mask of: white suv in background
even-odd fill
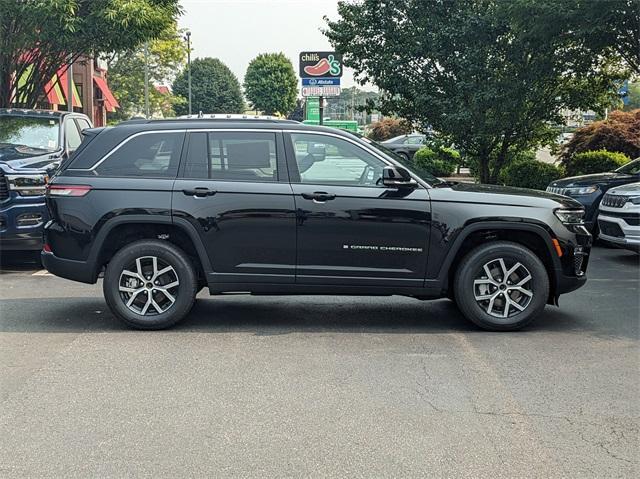
[[[600,205],[598,220],[600,231],[600,239],[640,253],[640,181],[612,188],[604,196]]]

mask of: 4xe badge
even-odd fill
[[[299,59],[299,76],[302,78],[338,78],[342,76],[342,56],[335,52],[301,52]]]

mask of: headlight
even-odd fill
[[[47,176],[43,174],[22,174],[18,175],[6,175],[9,185],[9,189],[15,191],[22,196],[40,196],[45,194],[45,189],[47,181]]]
[[[585,212],[584,209],[557,209],[553,211],[555,215],[563,224],[584,224],[584,216]]]
[[[628,201],[635,205],[640,205],[640,196],[633,196],[628,199]]]
[[[566,188],[564,194],[570,196],[587,195],[596,192],[598,189],[598,187],[593,185],[592,186],[580,187],[570,187]]]

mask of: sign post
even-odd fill
[[[342,75],[342,59],[341,55],[335,52],[301,52],[299,59],[299,74],[302,81],[302,87],[301,92],[303,97],[319,97],[318,111],[319,109],[318,123],[322,126],[324,117],[324,97],[339,96],[341,91],[340,86],[340,78]],[[311,119],[307,113],[307,121]]]

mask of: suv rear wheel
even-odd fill
[[[501,241],[480,246],[468,253],[457,269],[454,284],[455,299],[464,316],[485,330],[507,331],[521,329],[543,311],[549,292],[549,279],[548,274],[542,262],[531,250],[517,243]]]
[[[124,247],[113,256],[106,269],[103,286],[104,296],[109,307],[116,316],[132,327],[140,329],[162,329],[173,325],[185,317],[192,308],[197,290],[197,278],[193,267],[188,257],[181,249],[166,241],[152,240],[141,240]]]

